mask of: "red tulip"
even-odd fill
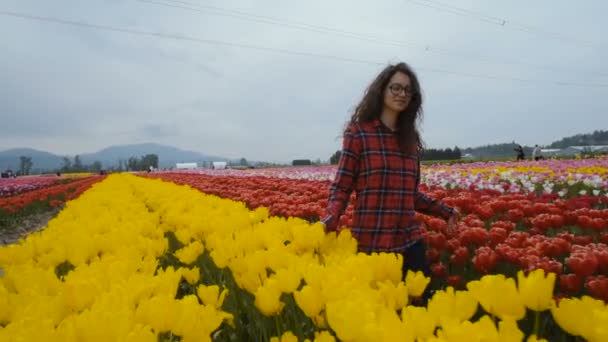
[[[451,238],[453,239],[449,239],[446,244],[446,248],[450,251],[453,252],[461,246],[460,240],[459,240],[456,238]]]
[[[495,246],[505,241],[507,237],[508,234],[506,229],[501,227],[494,227],[489,230],[489,238],[492,246]]]
[[[433,274],[437,277],[441,278],[445,278],[447,275],[447,271],[446,267],[442,262],[438,262],[431,265],[431,270]]]
[[[530,265],[529,269],[527,270],[532,271],[536,269],[542,269],[547,273],[554,273],[557,275],[561,275],[563,271],[563,264],[555,260],[545,257],[544,257],[534,265]]]
[[[456,266],[463,267],[468,261],[469,257],[469,253],[467,248],[465,247],[458,247],[450,257],[450,263]]]
[[[594,239],[593,236],[587,235],[578,235],[580,236],[575,236],[573,239],[573,243],[576,244],[584,246],[590,244],[591,242],[592,244]]]
[[[450,275],[452,276],[448,276],[447,281],[448,285],[453,287],[456,289],[462,288],[461,287],[463,283],[462,277],[459,275]]]
[[[435,231],[438,232],[447,232],[447,227],[448,229],[447,223],[445,220],[436,218],[430,218],[427,223],[430,229]]]
[[[514,222],[518,222],[523,219],[525,215],[523,211],[520,209],[510,209],[507,214],[510,220]]]
[[[559,276],[559,286],[560,290],[568,294],[572,295],[578,293],[582,288],[583,279],[576,274],[563,274]]]
[[[495,249],[499,256],[506,261],[510,263],[515,264],[517,263],[521,254],[520,254],[519,250],[505,244],[498,244]]]
[[[568,212],[564,213],[564,223],[569,226],[574,225],[577,223],[578,217],[574,212]]]
[[[497,263],[499,259],[499,255],[488,247],[481,247],[475,251],[475,255],[472,260],[473,265],[476,270],[482,274],[486,274],[490,272],[495,268]]]
[[[608,274],[608,248],[604,248],[606,249],[596,249],[594,253],[598,261],[598,266],[599,272],[603,273]]]
[[[426,236],[427,243],[431,246],[439,250],[442,250],[446,248],[447,239],[446,238],[442,233],[434,232],[429,232]]]
[[[600,276],[596,277],[589,277],[592,279],[588,279],[585,286],[591,295],[596,298],[608,302],[608,279],[604,276]]]
[[[570,270],[574,272],[578,275],[582,277],[586,277],[592,275],[596,270],[598,266],[598,261],[594,254],[588,253],[583,254],[579,252],[578,254],[574,254],[569,257],[565,259],[568,266]]]
[[[434,248],[430,248],[426,250],[426,256],[428,261],[432,263],[438,261],[440,257],[440,254],[438,250]]]
[[[514,230],[516,226],[515,223],[507,221],[495,221],[491,226],[492,228],[499,227],[504,229],[508,232],[510,232]]]

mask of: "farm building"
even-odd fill
[[[596,154],[608,154],[608,145],[592,145],[590,146],[570,146],[566,148],[560,149],[542,149],[541,154],[546,157],[559,156],[574,156],[578,155],[591,153]]]
[[[212,168],[215,169],[225,169],[227,165],[227,162],[215,161],[212,164]]]
[[[198,167],[197,163],[193,163],[191,162],[189,163],[176,163],[176,169],[195,169]]]

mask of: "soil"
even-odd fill
[[[58,207],[54,209],[43,213],[33,214],[22,219],[15,226],[0,230],[0,246],[8,245],[16,243],[22,238],[26,237],[30,233],[39,231],[45,228],[50,220],[56,216],[62,208]]]

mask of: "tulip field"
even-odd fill
[[[0,179],[0,239],[4,231],[14,229],[21,223],[21,219],[28,216],[45,212],[54,208],[60,208],[65,202],[76,198],[93,184],[104,178],[100,176],[86,175],[72,175],[65,177],[48,176],[32,177],[27,177],[12,179]]]
[[[319,219],[324,213],[335,166],[237,170],[198,170],[78,177],[62,185],[42,180],[4,188],[0,182],[0,218],[22,213],[35,204],[66,206],[43,229],[12,245],[0,247],[0,341],[461,341],[608,341],[608,157],[594,159],[528,162],[495,162],[423,166],[421,191],[459,209],[463,216],[456,230],[448,233],[446,221],[419,213],[433,275],[430,279],[419,273],[401,274],[402,256],[387,253],[357,254],[357,244],[349,232],[353,211],[352,205],[345,210],[338,232],[326,233]],[[431,287],[434,295],[425,307],[417,301],[426,287]]]

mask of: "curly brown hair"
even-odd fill
[[[397,121],[397,132],[401,149],[403,152],[418,153],[423,147],[423,143],[417,126],[422,120],[423,115],[422,102],[422,95],[420,85],[416,74],[408,64],[401,62],[401,63],[389,65],[383,69],[368,87],[362,99],[356,107],[349,122],[346,125],[345,132],[351,124],[358,122],[367,122],[379,119],[383,109],[384,103],[384,93],[390,80],[396,72],[401,72],[407,75],[410,79],[413,95],[406,109],[399,114]]]

